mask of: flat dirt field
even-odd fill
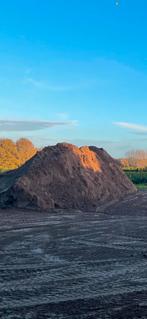
[[[139,192],[101,213],[62,212],[58,213],[46,213],[5,210],[0,210],[0,318],[17,319],[29,319],[60,318],[81,319],[122,318],[126,319],[147,318],[147,192]]]

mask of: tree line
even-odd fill
[[[143,150],[134,150],[127,152],[124,158],[120,160],[122,167],[127,169],[132,168],[147,169],[147,151]]]
[[[31,141],[27,139],[23,138],[21,138],[15,142],[10,139],[0,139],[0,172],[1,172],[18,168],[19,167],[36,154],[37,150]]]

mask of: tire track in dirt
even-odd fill
[[[129,199],[116,204],[103,214],[75,212],[50,213],[14,211],[0,211],[0,318],[19,318],[24,319],[51,318],[72,318],[76,319],[93,318],[147,318],[147,215],[145,207],[147,207],[147,193],[141,192]]]

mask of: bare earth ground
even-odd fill
[[[103,213],[84,213],[78,212],[46,213],[0,210],[0,318],[22,319],[67,318],[73,319],[108,318],[125,319],[134,318],[147,318],[147,192],[141,192],[127,198],[122,202],[108,209]]]

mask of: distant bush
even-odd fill
[[[130,171],[132,170],[127,170],[125,171],[127,175],[131,180],[134,184],[147,184],[147,171],[143,170],[136,170],[136,171],[134,170]]]

